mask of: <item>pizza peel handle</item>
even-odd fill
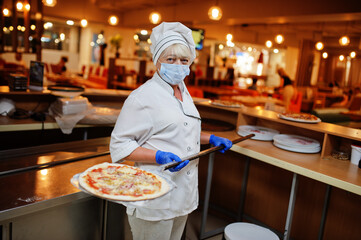
[[[183,162],[187,160],[191,161],[196,159],[200,157],[211,153],[221,149],[224,147],[222,146],[218,146],[216,147],[212,147],[208,149],[202,151],[197,154],[189,156],[186,157],[182,159],[182,162],[174,162],[169,164],[164,167],[164,171],[174,167]],[[254,134],[250,134],[243,137],[239,138],[238,138],[232,141],[232,144],[235,144],[253,137],[256,135]]]

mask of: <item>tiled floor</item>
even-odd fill
[[[198,238],[200,230],[201,220],[201,214],[202,214],[200,210],[197,210],[192,213],[189,216],[187,224],[186,235],[186,240],[197,240],[200,238]],[[209,215],[207,221],[206,227],[206,231],[219,228],[221,227],[225,227],[228,223],[222,219]],[[132,238],[130,228],[126,220],[125,235],[125,240],[132,240]],[[222,238],[222,234],[220,234],[209,238],[206,239],[208,240],[221,240]]]

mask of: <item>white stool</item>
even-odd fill
[[[238,222],[227,225],[224,231],[224,236],[226,240],[279,240],[279,237],[273,232],[268,229],[254,224],[242,222]]]

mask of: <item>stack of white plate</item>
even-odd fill
[[[309,138],[301,136],[295,135],[282,134],[278,134],[273,137],[273,143],[275,146],[285,150],[302,153],[316,153],[320,151],[321,149],[320,143],[316,140]]]
[[[279,131],[272,129],[260,126],[244,125],[242,125],[238,127],[238,129],[237,133],[241,136],[245,136],[251,134],[255,134],[255,136],[250,139],[265,141],[272,141],[274,136],[280,133],[279,132]]]

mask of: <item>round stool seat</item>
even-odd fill
[[[278,236],[273,232],[268,229],[254,224],[242,222],[236,222],[238,223],[234,223],[227,225],[224,231],[224,236],[226,240],[279,240]]]

